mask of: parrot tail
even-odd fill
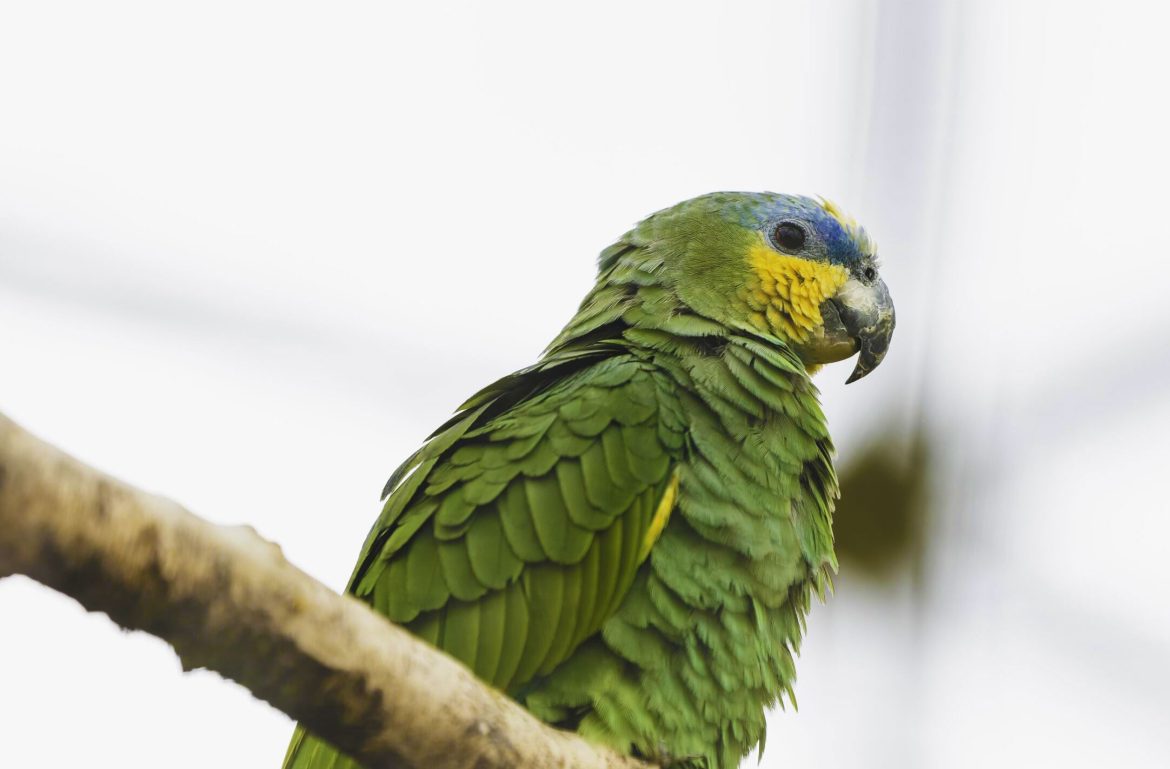
[[[356,761],[341,753],[330,744],[308,733],[299,723],[294,732],[281,769],[364,769]]]

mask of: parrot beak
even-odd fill
[[[855,278],[850,278],[836,295],[822,305],[826,326],[831,329],[835,328],[853,342],[859,355],[855,368],[847,380],[847,384],[857,381],[872,371],[880,364],[887,352],[895,325],[895,312],[887,286],[879,277],[868,285]]]

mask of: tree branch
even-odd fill
[[[385,620],[351,597],[338,595],[287,562],[277,546],[259,537],[250,527],[220,527],[204,521],[168,499],[143,492],[95,470],[34,437],[0,413],[0,576],[22,573],[78,600],[87,610],[104,612],[124,628],[144,630],[172,644],[186,669],[208,668],[236,681],[373,769],[384,767],[451,769],[520,767],[574,769],[645,769],[645,765],[544,725],[504,695],[482,684],[462,665]]]

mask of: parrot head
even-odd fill
[[[856,381],[876,368],[886,354],[895,324],[894,308],[887,287],[880,276],[875,247],[863,228],[830,202],[806,197],[768,193],[720,192],[697,197],[650,216],[625,237],[625,242],[636,247],[639,269],[652,271],[693,311],[725,325],[775,336],[791,347],[810,369],[860,354],[848,382]],[[605,274],[607,258],[603,253],[601,267]],[[615,260],[626,254],[612,253]]]

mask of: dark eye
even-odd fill
[[[775,243],[780,249],[790,252],[799,251],[806,243],[806,232],[800,225],[790,222],[782,222],[773,229],[773,238]]]
[[[871,266],[865,269],[863,274],[867,281],[872,281],[876,276],[876,270]]]

